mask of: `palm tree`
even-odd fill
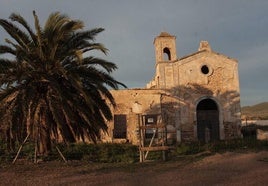
[[[33,12],[35,28],[35,33],[22,16],[12,13],[9,20],[0,19],[0,24],[12,39],[5,39],[7,45],[0,45],[0,56],[2,53],[2,58],[0,58],[0,105],[1,127],[6,133],[10,142],[21,141],[29,134],[36,140],[38,145],[39,153],[43,154],[49,152],[52,141],[60,139],[66,142],[74,142],[78,140],[90,139],[95,143],[100,136],[100,131],[107,131],[106,120],[112,120],[112,114],[110,110],[109,103],[115,105],[114,100],[108,88],[117,89],[125,85],[115,80],[110,74],[118,67],[113,63],[90,55],[92,51],[100,51],[106,55],[107,49],[100,43],[95,43],[95,36],[105,29],[99,28],[83,31],[84,25],[82,21],[76,20],[72,20],[67,16],[57,12],[50,15],[43,28],[39,25],[39,20],[34,10]]]

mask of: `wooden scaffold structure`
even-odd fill
[[[154,115],[140,115],[139,120],[139,128],[140,142],[139,146],[140,156],[140,162],[144,162],[147,160],[149,152],[154,151],[162,151],[162,158],[165,162],[166,158],[167,150],[169,150],[169,148],[167,145],[167,133],[166,126],[162,121],[162,119],[161,114],[156,114]]]

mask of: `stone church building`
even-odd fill
[[[139,126],[142,121],[146,125],[162,123],[165,126],[168,140],[173,143],[197,141],[201,141],[205,142],[217,140],[225,140],[240,137],[240,96],[238,70],[238,61],[219,53],[213,51],[207,41],[201,41],[198,49],[195,53],[179,58],[176,52],[176,37],[165,32],[163,32],[154,39],[155,55],[155,75],[145,88],[133,89],[115,90],[111,91],[117,104],[116,108],[111,108],[114,115],[114,120],[107,123],[108,127],[108,132],[102,136],[102,141],[113,142],[128,142],[134,144],[139,144]],[[148,129],[146,133],[149,137],[152,130]]]

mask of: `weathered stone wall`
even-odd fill
[[[217,106],[219,125],[219,135],[220,139],[232,139],[240,136],[240,96],[238,70],[238,62],[226,56],[213,52],[207,41],[202,41],[197,52],[177,60],[175,41],[175,36],[172,36],[167,33],[162,33],[154,41],[156,56],[156,72],[151,82],[147,84],[146,89],[139,89],[112,91],[112,93],[118,106],[112,110],[114,114],[125,114],[127,117],[127,140],[134,144],[138,144],[138,122],[139,124],[138,114],[161,114],[163,122],[167,126],[168,130],[176,134],[171,138],[177,138],[177,141],[194,141],[198,140],[197,130],[199,125],[197,119],[197,107],[200,102],[205,99],[213,100]],[[115,141],[112,137],[113,125],[113,121],[107,123],[109,128],[108,134],[104,137],[106,141]],[[164,58],[164,55],[168,55],[168,59]]]
[[[181,90],[180,97],[185,99],[188,104],[190,108],[189,112],[190,116],[188,122],[190,125],[195,124],[196,120],[195,116],[196,106],[201,99],[206,98],[211,98],[217,102],[219,108],[220,120],[220,139],[228,139],[238,137],[240,134],[238,129],[240,124],[240,98],[239,81],[237,73],[238,71],[237,66],[237,62],[234,60],[218,54],[208,51],[203,51],[195,55],[181,60],[181,64],[179,67],[179,88],[182,90],[188,90],[185,92]],[[207,74],[202,73],[201,68],[205,65],[208,67],[209,71]],[[182,123],[187,122],[185,119]],[[193,122],[191,118],[195,118]]]
[[[168,133],[167,137],[169,141],[175,141],[179,140],[177,135],[177,131],[180,130],[180,107],[181,101],[177,98],[166,94],[162,94],[161,97],[161,114],[163,122],[167,127],[167,133]]]
[[[180,127],[182,131],[182,139],[196,139],[197,136],[196,131],[196,107],[199,101],[206,98],[213,99],[217,104],[219,109],[220,129],[220,139],[228,139],[240,136],[239,130],[240,120],[240,92],[239,88],[238,65],[237,61],[221,54],[216,53],[212,51],[208,43],[209,42],[202,41],[198,52],[182,58],[176,61],[164,61],[157,62],[155,78],[153,79],[154,87],[150,87],[150,83],[146,86],[149,88],[157,88],[169,90],[172,92],[173,96],[177,96],[180,100],[184,100],[184,104],[180,104]],[[203,67],[207,68],[207,72],[202,72]]]
[[[161,91],[157,90],[135,89],[130,90],[123,90],[111,91],[112,94],[116,102],[117,106],[113,109],[111,106],[113,114],[125,114],[127,117],[127,139],[113,139],[114,120],[107,123],[109,129],[108,134],[102,136],[102,141],[113,142],[123,142],[126,140],[133,144],[138,144],[139,142],[138,128],[139,124],[139,115],[146,114],[160,114],[161,112],[160,103]]]

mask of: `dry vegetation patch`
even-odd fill
[[[37,164],[26,162],[18,162],[14,165],[2,165],[0,175],[1,185],[90,185],[176,185],[224,185],[229,184],[238,185],[242,184],[251,185],[265,185],[268,181],[268,151],[262,151],[260,152],[245,152],[241,153],[233,152],[228,152],[221,154],[217,153],[209,156],[195,156],[187,156],[165,162],[161,162],[135,163],[130,164],[122,163],[91,163],[79,161],[73,161],[66,163],[57,161],[45,162],[41,162]]]

